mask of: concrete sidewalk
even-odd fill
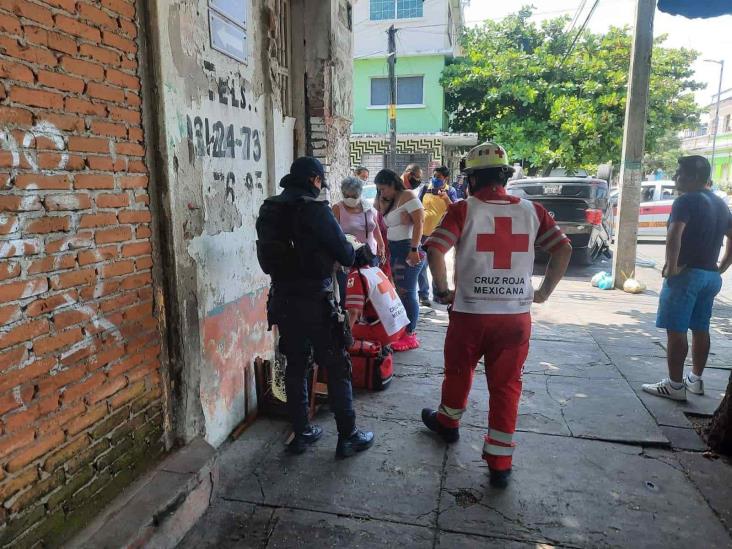
[[[575,271],[562,283],[550,303],[535,308],[532,346],[525,370],[512,483],[505,492],[489,488],[486,464],[481,459],[482,438],[486,430],[487,393],[484,375],[476,375],[459,443],[447,448],[421,425],[420,408],[439,404],[446,313],[437,310],[423,316],[419,332],[423,345],[419,350],[396,355],[396,378],[384,393],[359,393],[356,400],[360,426],[374,430],[378,441],[370,451],[345,461],[334,461],[335,425],[325,410],[318,421],[327,430],[323,440],[301,457],[289,457],[282,452],[288,425],[279,420],[259,419],[240,439],[220,450],[220,485],[209,510],[180,545],[190,547],[535,547],[539,544],[574,547],[730,547],[732,540],[732,465],[703,456],[704,446],[685,413],[711,414],[724,393],[731,366],[732,342],[723,331],[729,328],[730,311],[725,304],[717,312],[706,396],[690,395],[688,403],[679,405],[640,392],[640,383],[658,380],[666,374],[663,334],[653,326],[660,278],[653,269],[639,269],[638,276],[650,285],[647,294],[636,296],[591,288],[588,281],[592,271]]]

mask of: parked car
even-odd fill
[[[609,247],[611,239],[612,221],[612,210],[609,206],[609,188],[606,180],[581,176],[579,177],[548,177],[508,181],[507,189],[508,193],[542,204],[569,238],[574,249],[573,258],[579,264],[590,265],[603,255],[609,256]]]
[[[641,187],[641,201],[639,214],[638,239],[665,239],[667,234],[667,226],[674,199],[678,196],[674,180],[658,180],[656,181],[643,181]],[[613,236],[617,231],[617,215],[619,196],[619,189],[612,189],[610,196],[612,214]],[[715,194],[726,201],[732,212],[732,203],[729,196],[723,191],[716,189]]]

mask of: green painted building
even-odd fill
[[[387,30],[393,24],[397,30],[397,61],[396,65],[397,87],[397,171],[414,162],[419,163],[426,171],[442,163],[456,167],[463,152],[478,141],[476,134],[452,134],[448,132],[448,115],[445,111],[444,91],[440,83],[442,72],[448,59],[459,54],[456,36],[463,23],[463,2],[456,0],[361,0],[354,5],[354,39],[353,122],[351,144],[351,166],[364,165],[368,167],[372,175],[387,164],[389,122],[388,115],[388,101]]]
[[[709,122],[694,131],[688,131],[683,134],[682,149],[689,154],[700,154],[711,160],[712,154],[714,129],[716,124],[716,147],[714,147],[714,159],[712,169],[712,179],[715,185],[727,191],[732,193],[732,89],[723,92],[719,107],[719,116],[715,123],[714,118],[716,110],[716,102],[707,107],[707,115]]]

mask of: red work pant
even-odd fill
[[[484,357],[489,394],[488,433],[485,438],[483,456],[491,469],[504,470],[511,468],[514,447],[513,436],[515,430],[522,385],[521,377],[524,363],[528,353],[531,328],[531,318],[529,313],[512,315],[487,315],[451,312],[444,350],[445,374],[442,390],[442,398],[437,418],[443,426],[453,428],[459,427],[460,419],[466,408],[476,366],[480,358]]]

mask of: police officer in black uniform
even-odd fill
[[[261,267],[272,279],[268,309],[269,324],[277,324],[280,334],[280,350],[287,359],[285,378],[288,411],[293,425],[294,437],[287,449],[290,453],[301,454],[322,436],[323,428],[309,423],[308,372],[312,357],[319,366],[327,371],[329,404],[335,418],[339,435],[336,456],[344,459],[373,445],[374,434],[356,429],[352,397],[348,323],[334,297],[333,276],[335,265],[351,266],[354,261],[354,249],[346,239],[327,202],[317,200],[323,188],[327,188],[323,166],[316,158],[300,157],[291,165],[290,173],[279,182],[284,191],[280,195],[268,198],[261,207],[257,225],[257,252]]]

